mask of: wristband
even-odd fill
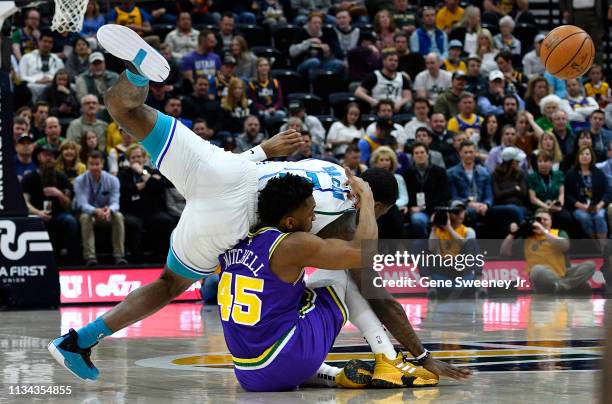
[[[266,160],[268,157],[261,146],[262,145],[259,145],[255,147],[242,153],[241,155],[248,160],[254,162],[258,162]]]

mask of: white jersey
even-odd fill
[[[403,88],[404,78],[401,72],[397,72],[394,78],[390,79],[379,70],[374,71],[377,81],[375,85],[372,89],[372,98],[378,100],[389,99],[395,102],[401,100]]]
[[[258,189],[262,189],[270,178],[289,172],[309,178],[315,185],[313,194],[317,206],[315,211],[317,216],[311,231],[315,233],[346,211],[354,208],[344,185],[346,178],[343,169],[337,165],[318,160],[306,160],[299,162],[283,162],[255,163],[237,154],[227,152],[202,139],[177,120],[158,111],[158,119],[152,131],[141,143],[151,156],[151,160],[164,176],[168,178],[186,199],[186,204],[178,224],[172,234],[167,263],[168,268],[181,276],[196,280],[214,272],[218,262],[218,256],[247,236],[249,229],[257,223],[256,209]]]

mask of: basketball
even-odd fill
[[[552,30],[546,37],[542,43],[540,51],[540,58],[547,71],[559,79],[567,80],[579,77],[586,73],[593,63],[595,55],[595,48],[592,40],[588,33],[578,27],[571,25],[563,25]]]

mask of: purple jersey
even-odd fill
[[[204,76],[210,78],[215,76],[216,72],[220,69],[221,63],[220,57],[215,52],[210,52],[204,56],[196,51],[194,51],[184,56],[181,62],[181,71],[193,71],[193,75],[194,79],[199,76]]]
[[[226,342],[235,363],[253,361],[253,366],[263,366],[273,360],[278,347],[292,335],[298,322],[302,305],[301,301],[305,291],[305,283],[302,276],[292,285],[281,280],[270,270],[270,259],[276,247],[288,233],[283,233],[275,228],[267,227],[252,233],[233,248],[220,255],[221,274],[218,289],[218,302]]]

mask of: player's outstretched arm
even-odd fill
[[[139,141],[144,139],[152,130],[157,120],[157,111],[154,109],[144,104],[148,93],[148,84],[137,86],[128,80],[124,71],[119,77],[118,81],[107,91],[104,98],[106,106],[112,118],[128,133]]]

